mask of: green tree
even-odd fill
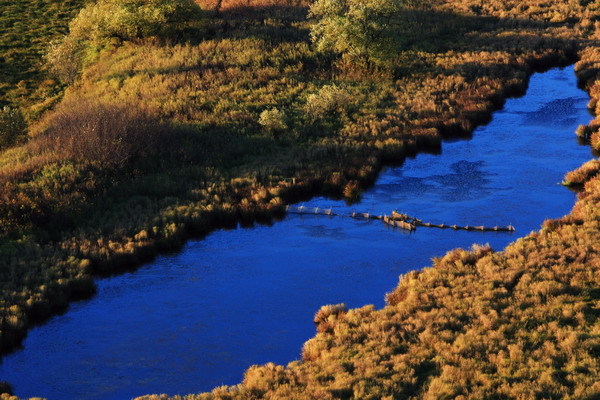
[[[402,10],[407,7],[416,5],[417,0],[317,0],[310,8],[310,16],[315,20],[311,29],[311,35],[319,50],[347,54],[353,57],[371,62],[380,63],[384,62],[396,53],[398,48],[394,33]]]

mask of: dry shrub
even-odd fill
[[[173,156],[177,151],[178,136],[169,124],[159,121],[148,112],[131,105],[121,105],[96,102],[89,100],[78,101],[73,100],[60,105],[58,109],[49,116],[47,131],[35,138],[30,145],[34,152],[43,153],[49,150],[57,153],[67,159],[96,163],[102,167],[121,169],[127,166],[137,166],[144,165],[159,154]]]
[[[347,310],[347,306],[342,303],[341,304],[329,305],[322,306],[315,315],[314,320],[318,332],[323,332],[332,331],[334,322],[339,316],[346,314]]]
[[[347,311],[347,306],[342,303],[341,304],[329,305],[325,305],[320,308],[315,315],[314,319],[314,323],[318,325],[319,324],[328,320],[330,315],[336,315],[348,312]]]
[[[579,125],[577,129],[576,130],[576,135],[584,139],[588,140],[590,136],[593,131],[592,127],[588,125]]]
[[[350,201],[356,201],[360,199],[361,191],[362,193],[361,187],[359,182],[355,180],[351,180],[345,185],[343,193],[345,198]]]
[[[286,371],[284,367],[272,363],[268,363],[263,366],[253,366],[246,371],[244,375],[244,384],[248,389],[254,393],[265,393],[274,387],[288,383],[289,379],[286,375]]]
[[[444,268],[452,264],[460,263],[463,265],[474,265],[480,259],[493,252],[489,244],[483,245],[473,244],[470,251],[459,248],[450,251],[440,258],[433,258],[434,264],[437,268]]]

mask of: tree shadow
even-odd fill
[[[499,18],[492,16],[466,15],[446,11],[430,10],[406,10],[397,16],[392,25],[396,39],[396,48],[399,53],[409,51],[436,53],[458,52],[509,51],[518,54],[550,47],[562,48],[573,47],[573,40],[548,36],[543,32],[550,28],[555,28],[572,25],[568,23],[547,22],[522,19]]]
[[[308,11],[307,7],[291,5],[268,5],[260,6],[240,5],[217,12],[212,12],[212,17],[207,30],[208,39],[241,39],[254,38],[277,44],[285,42],[299,43],[309,41],[310,32],[308,26],[301,26],[307,17]]]

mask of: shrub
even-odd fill
[[[317,312],[314,317],[314,323],[317,325],[324,322],[328,320],[329,316],[334,315],[342,314],[347,312],[347,306],[343,303],[338,304],[330,305],[325,305],[320,308]]]
[[[353,98],[351,94],[347,89],[341,88],[335,85],[326,85],[321,88],[318,93],[312,94],[308,96],[305,108],[305,111],[309,119],[313,122],[322,119],[329,114],[336,112],[343,115],[347,113],[348,109],[353,103]]]
[[[362,192],[359,181],[351,180],[346,185],[343,192],[344,196],[347,200],[351,202],[358,201]]]
[[[593,132],[592,127],[588,125],[579,125],[577,129],[576,130],[576,135],[582,138],[587,140],[592,132]]]
[[[73,83],[82,67],[82,53],[85,48],[82,41],[69,36],[66,36],[61,39],[52,42],[45,57],[51,72],[63,82],[69,84]]]
[[[320,308],[315,315],[313,320],[316,326],[318,332],[326,332],[332,330],[334,325],[334,322],[337,318],[346,314],[348,310],[346,305],[343,303],[332,305],[325,305]]]
[[[261,113],[258,121],[261,126],[268,132],[272,133],[280,131],[287,129],[287,125],[285,122],[286,117],[284,112],[276,108],[272,108],[274,109],[265,110]]]
[[[593,149],[597,151],[600,151],[600,131],[594,131],[590,136],[590,144]]]
[[[562,183],[567,186],[582,186],[589,180],[600,172],[600,160],[590,160],[578,168],[574,170],[567,173]]]
[[[145,111],[133,106],[100,103],[88,100],[81,100],[77,103],[74,101],[62,104],[49,118],[49,127],[46,132],[37,137],[29,146],[39,153],[49,150],[57,152],[67,159],[96,163],[103,167],[119,169],[129,165],[141,165],[153,159],[160,153],[170,159],[174,154],[164,154],[172,151],[177,152],[178,148],[177,136],[169,125],[158,120]]]
[[[4,107],[0,112],[0,150],[4,149],[13,145],[21,138],[25,136],[27,125],[22,114],[19,110],[8,107]]]

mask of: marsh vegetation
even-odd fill
[[[0,254],[0,341],[5,351],[19,342],[32,322],[64,307],[70,299],[93,292],[92,276],[137,265],[160,250],[177,248],[189,235],[201,235],[218,227],[265,222],[282,213],[282,205],[316,193],[355,199],[386,162],[397,162],[419,150],[438,150],[443,138],[467,135],[509,96],[523,92],[532,71],[580,59],[577,68],[581,83],[592,96],[591,109],[598,112],[598,2],[453,0],[404,3],[401,8],[377,8],[381,2],[342,2],[344,15],[359,20],[373,11],[381,23],[357,32],[338,31],[349,24],[331,15],[326,1],[257,2],[220,0],[210,3],[102,0],[92,5],[36,1],[28,8],[7,0],[11,18],[3,16],[1,101],[9,107],[1,116],[13,122],[0,130]],[[470,254],[457,251],[405,284],[417,283],[404,302],[402,286],[390,296],[390,307],[380,312],[362,310],[330,315],[333,327],[343,327],[341,334],[328,328],[307,345],[305,361],[287,369],[271,366],[250,369],[245,385],[231,392],[219,389],[213,396],[290,396],[293,392],[341,398],[425,393],[424,382],[434,396],[486,396],[493,392],[509,397],[534,380],[529,397],[598,396],[589,377],[597,374],[597,293],[593,292],[598,240],[598,165],[593,161],[564,179],[581,187],[582,195],[571,216],[548,223],[540,233],[523,239],[499,255],[480,249]],[[498,289],[519,303],[497,327],[508,326],[505,337],[518,339],[494,344],[505,351],[515,345],[514,370],[504,371],[506,357],[472,368],[469,354],[487,354],[493,347],[459,349],[457,358],[447,362],[427,356],[437,344],[424,348],[412,343],[426,338],[430,319],[442,337],[454,343],[472,321],[463,316],[470,313],[483,318],[480,296],[504,304]],[[327,361],[339,348],[336,336],[344,343],[363,343],[365,351],[394,340],[406,340],[384,360],[407,355],[396,372],[364,354],[363,367]],[[349,314],[351,326],[387,313],[394,322],[354,337],[351,328],[334,322]],[[416,328],[405,335],[358,341],[370,332],[403,332],[396,318],[415,318]],[[521,295],[499,270],[519,273],[527,266],[532,282]],[[596,148],[600,147],[599,124],[595,121],[579,133]],[[558,302],[573,304],[573,314],[564,324],[555,313]],[[586,337],[574,337],[573,352],[561,345],[574,325]],[[532,327],[555,335],[555,349],[543,338],[529,338]],[[557,357],[545,364],[532,340]],[[42,52],[46,51],[53,71],[40,70]],[[488,376],[456,376],[456,371],[488,371]],[[419,314],[437,309],[447,323]],[[532,309],[533,326],[518,322]],[[20,114],[29,123],[27,136],[22,133]],[[59,40],[48,48],[38,38]],[[331,37],[347,37],[346,43],[332,43]],[[481,267],[484,280],[470,279]],[[387,28],[393,26],[396,40],[390,40]],[[536,360],[536,350],[541,364],[527,364],[522,360]],[[484,328],[472,333],[491,337]],[[448,298],[474,300],[448,303]],[[463,394],[457,387],[474,388]]]

